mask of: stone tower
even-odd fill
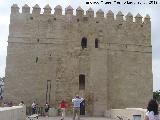
[[[102,116],[105,110],[108,110],[114,108],[139,107],[145,107],[147,102],[152,96],[153,85],[152,76],[152,63],[151,30],[151,24],[149,14],[142,21],[142,16],[139,14],[133,18],[133,14],[129,13],[125,17],[121,11],[117,13],[116,17],[114,17],[114,13],[110,10],[105,14],[102,10],[98,10],[95,17],[94,12],[90,7],[84,15],[84,11],[80,6],[76,10],[76,15],[73,14],[73,8],[69,5],[65,10],[65,15],[62,14],[62,7],[59,5],[54,8],[54,14],[51,13],[52,9],[48,4],[44,8],[43,14],[39,5],[35,5],[30,13],[29,5],[24,5],[22,8],[22,13],[20,13],[18,5],[14,4],[11,8],[8,43],[7,52],[6,67],[5,100],[11,100],[15,103],[19,103],[19,101],[24,100],[26,104],[30,105],[35,99],[39,105],[43,105],[47,100],[52,106],[56,107],[61,100],[64,99],[69,103],[76,93],[85,98],[85,102],[86,114],[91,114],[95,116]]]

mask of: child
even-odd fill
[[[45,108],[45,116],[48,117],[49,105],[46,101]]]
[[[59,106],[61,110],[61,116],[62,116],[61,120],[64,120],[65,116],[66,103],[64,100],[62,100]]]

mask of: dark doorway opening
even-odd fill
[[[51,80],[47,80],[47,84],[46,95],[46,103],[50,104],[51,92]]]
[[[85,100],[83,100],[80,104],[80,115],[85,115]]]
[[[79,89],[80,91],[84,91],[85,89],[85,75],[84,74],[80,74],[79,77]],[[85,100],[83,100],[80,104],[80,115],[85,115]]]

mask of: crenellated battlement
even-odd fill
[[[26,3],[23,7],[22,5],[22,10],[21,14],[19,9],[20,9],[17,4],[13,4],[11,7],[11,15],[23,14],[42,15],[44,14],[45,15],[64,16],[69,15],[74,16],[80,19],[84,17],[86,17],[91,20],[96,18],[101,19],[106,19],[108,21],[116,21],[121,22],[125,21],[129,23],[135,22],[136,23],[150,23],[150,16],[148,14],[144,17],[142,17],[139,13],[134,17],[130,12],[125,16],[120,10],[116,15],[115,17],[114,13],[110,10],[105,14],[100,8],[98,11],[97,10],[95,15],[95,11],[91,8],[89,8],[86,12],[86,14],[84,14],[84,10],[80,7],[79,6],[76,10],[76,15],[73,15],[73,10],[74,10],[69,4],[69,6],[65,8],[65,14],[63,15],[62,12],[63,11],[61,6],[59,5],[58,5],[54,8],[54,12],[52,15],[52,8],[48,5],[47,5],[43,8],[43,12],[42,10],[37,3],[33,8],[32,6],[32,12],[31,9]]]

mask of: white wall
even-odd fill
[[[12,107],[0,107],[0,120],[25,120],[26,116],[26,107],[24,106],[14,106]]]
[[[115,118],[118,119],[117,115],[118,116],[122,118],[124,119],[122,120],[134,120],[133,117],[133,115],[141,115],[141,120],[144,120],[145,115],[146,111],[146,109],[138,108],[128,108],[124,109],[112,109],[111,112],[111,118]]]

